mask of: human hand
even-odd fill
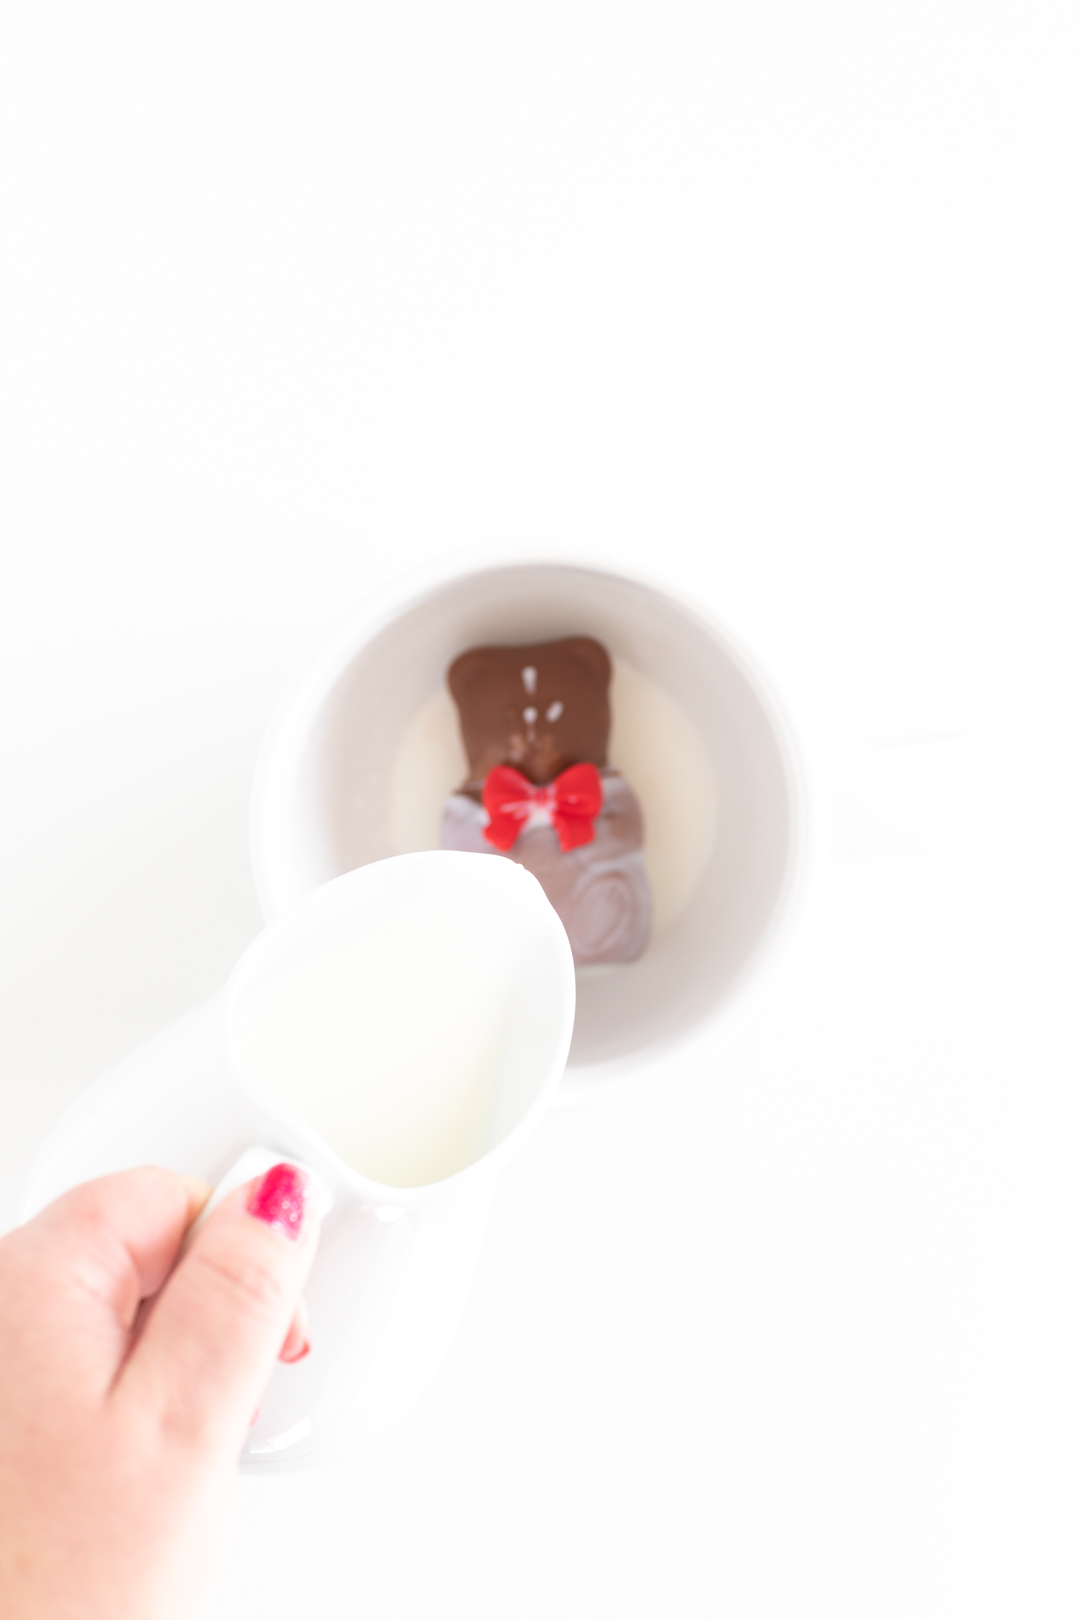
[[[163,1170],[143,1169],[112,1175],[74,1189],[0,1241],[0,1612],[6,1620],[175,1620],[193,1614],[224,1542],[240,1449],[276,1359],[296,1361],[306,1353],[306,1321],[301,1295],[317,1242],[317,1219],[299,1171],[281,1165],[224,1199],[181,1256],[184,1236],[210,1194],[209,1187]]]

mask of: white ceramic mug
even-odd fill
[[[151,1162],[226,1187],[285,1158],[311,1171],[325,1216],[307,1294],[313,1352],[296,1366],[276,1368],[241,1460],[248,1470],[292,1468],[389,1427],[423,1391],[455,1332],[478,1258],[496,1177],[545,1113],[563,1072],[574,1019],[574,967],[566,933],[535,879],[513,863],[438,851],[367,865],[316,890],[261,933],[243,955],[220,995],[139,1049],[91,1088],[54,1130],[32,1170],[23,1212],[24,1220],[75,1183]],[[344,1014],[349,1039],[329,1040]],[[351,1034],[364,1033],[360,1060]]]
[[[604,642],[614,658],[612,763],[624,771],[643,805],[656,919],[652,941],[638,963],[578,972],[578,1018],[560,1102],[595,1096],[632,1075],[656,1071],[691,1038],[724,1035],[760,999],[779,970],[804,917],[821,849],[821,799],[806,751],[770,678],[731,631],[662,585],[630,574],[565,561],[500,559],[441,563],[387,587],[362,606],[299,682],[269,731],[256,776],[250,817],[256,885],[267,917],[279,916],[317,885],[366,861],[438,844],[441,803],[466,773],[455,716],[444,682],[447,664],[468,645],[590,634]]]

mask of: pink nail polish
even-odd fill
[[[307,1189],[307,1179],[299,1169],[289,1163],[280,1163],[269,1170],[254,1186],[247,1202],[247,1212],[268,1224],[291,1241],[298,1241],[303,1230]]]
[[[310,1353],[311,1347],[310,1342],[306,1341],[297,1353],[289,1357],[281,1357],[282,1362],[287,1365],[294,1365],[305,1358]]]

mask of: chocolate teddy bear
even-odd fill
[[[448,668],[448,686],[457,706],[470,773],[467,781],[446,801],[441,840],[446,849],[505,854],[534,873],[565,926],[577,964],[628,962],[642,954],[650,932],[652,903],[642,855],[643,823],[637,799],[622,774],[608,766],[610,658],[602,645],[589,637],[576,637],[530,645],[476,647],[462,653]]]

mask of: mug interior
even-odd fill
[[[498,566],[457,577],[411,600],[358,642],[317,698],[288,771],[272,779],[279,799],[270,848],[256,853],[264,871],[272,871],[279,893],[302,893],[354,868],[401,852],[403,836],[437,843],[437,826],[402,815],[402,747],[431,752],[429,778],[445,797],[460,784],[463,756],[451,733],[444,693],[445,669],[457,654],[473,644],[527,642],[584,634],[602,640],[614,659],[612,764],[623,768],[645,804],[645,863],[664,899],[649,947],[636,963],[580,971],[569,1081],[633,1067],[731,1002],[758,960],[790,901],[801,838],[798,769],[783,717],[742,653],[694,611],[653,587],[610,573],[559,563]],[[642,781],[662,754],[665,764],[647,796]],[[620,721],[620,681],[626,693],[652,694],[648,701],[627,701]],[[684,741],[671,751],[675,731]]]

